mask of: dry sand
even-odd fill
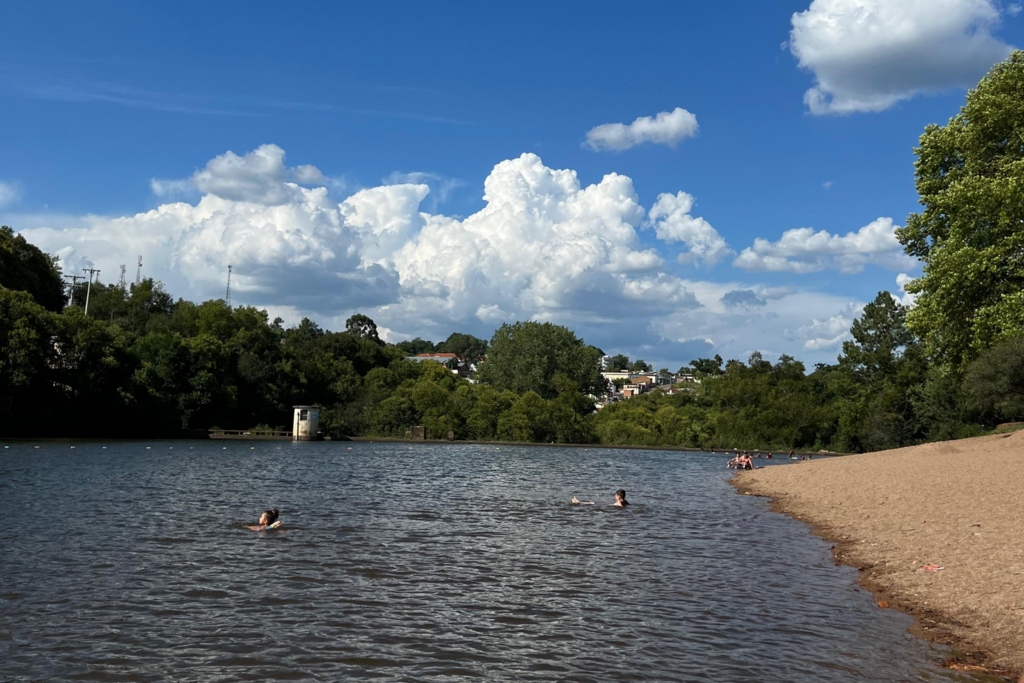
[[[1021,675],[1024,666],[1024,431],[1014,433],[924,445],[882,452],[813,461],[740,473],[733,481],[741,491],[772,497],[776,508],[811,524],[818,534],[837,544],[833,549],[837,561],[862,569],[861,583],[881,600],[916,617],[914,633],[931,641],[947,643],[965,654],[963,661]],[[944,567],[939,572],[922,569],[926,564]]]

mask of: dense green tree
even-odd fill
[[[853,322],[850,332],[853,339],[843,343],[843,353],[839,360],[841,366],[864,376],[869,381],[878,376],[887,377],[892,376],[905,351],[915,343],[914,336],[906,326],[906,308],[895,301],[889,292],[881,291],[872,302],[866,305],[861,315]]]
[[[27,291],[13,291],[0,287],[0,433],[11,433],[18,428],[17,417],[26,406],[34,411],[38,406],[36,401],[45,400],[46,394],[38,390],[46,387],[49,364],[53,356],[53,348],[50,339],[55,327],[55,316],[44,309]]]
[[[689,364],[698,377],[708,377],[722,374],[723,359],[718,354],[712,359],[703,358],[694,360]],[[680,368],[680,372],[685,371],[685,368]]]
[[[612,356],[610,360],[610,370],[615,371],[627,371],[630,366],[630,361],[629,357],[621,354]]]
[[[404,353],[409,356],[413,356],[425,353],[434,353],[436,350],[434,343],[417,337],[416,339],[398,342],[395,346]]]
[[[38,304],[48,311],[57,312],[62,310],[66,301],[61,271],[56,258],[43,252],[35,246],[26,241],[21,235],[15,235],[13,229],[7,226],[0,226],[0,288],[28,292]]]
[[[641,359],[637,359],[636,361],[632,362],[629,368],[630,372],[640,373],[644,373],[651,372],[652,366]]]
[[[982,353],[967,369],[965,384],[975,405],[1001,421],[1024,421],[1024,334],[1008,337]]]
[[[452,333],[445,341],[438,344],[435,350],[440,353],[451,353],[455,354],[460,358],[473,362],[483,358],[486,354],[488,345],[487,341],[480,339],[468,334],[458,333]]]
[[[923,260],[924,275],[907,285],[907,291],[917,295],[916,306],[908,315],[908,326],[926,342],[930,356],[960,370],[995,341],[1024,331],[1024,188],[1024,52],[1018,51],[993,69],[969,94],[958,115],[945,126],[928,125],[917,149],[916,185],[924,211],[911,215],[896,235],[909,254]]]
[[[376,344],[382,345],[383,343],[379,337],[377,327],[373,320],[367,316],[362,314],[356,314],[347,319],[346,324],[346,332],[353,337],[360,339],[366,339]]]
[[[557,374],[562,374],[572,381],[581,393],[599,395],[605,392],[606,384],[600,373],[600,350],[586,344],[567,328],[550,323],[519,322],[512,324],[503,324],[493,336],[487,358],[478,371],[478,379],[500,390],[509,390],[521,395],[533,391],[543,398],[552,398],[558,394],[554,379]]]

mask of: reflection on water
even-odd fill
[[[721,456],[664,452],[446,445],[237,442],[134,443],[13,445],[0,452],[0,496],[5,520],[0,530],[0,678],[120,680],[452,680],[469,676],[500,681],[969,681],[933,665],[943,654],[906,635],[909,617],[875,607],[870,596],[854,588],[855,571],[831,565],[828,546],[795,521],[768,512],[765,500],[734,494]],[[243,529],[267,507],[280,508],[284,529],[259,534]],[[633,504],[625,510],[608,506],[616,488],[625,487]],[[571,506],[573,494],[597,506]]]

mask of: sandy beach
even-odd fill
[[[837,561],[862,570],[861,584],[876,594],[879,602],[915,615],[914,634],[934,642],[946,643],[963,653],[961,664],[982,665],[1012,676],[1024,673],[1024,536],[1022,514],[1024,496],[1024,430],[1007,435],[1003,434],[809,462],[740,473],[733,482],[742,492],[774,498],[774,508],[811,524],[816,533],[836,544],[833,549]]]

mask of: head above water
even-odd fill
[[[271,509],[273,510],[264,511],[261,516],[259,521],[260,525],[266,525],[268,526],[276,521],[279,515],[277,509]]]
[[[624,489],[620,489],[615,492],[615,496],[617,500],[623,500],[623,502],[626,498],[626,493]]]

